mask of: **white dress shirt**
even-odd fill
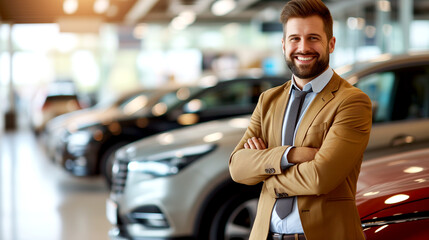
[[[289,234],[300,233],[304,233],[299,214],[297,200],[295,196],[292,212],[284,219],[280,219],[275,210],[275,206],[274,206],[271,217],[270,231],[277,233]],[[307,109],[310,104],[314,99],[318,93],[322,91],[324,87],[328,84],[333,75],[333,70],[329,67],[326,71],[305,85],[302,90],[307,92],[311,87],[312,91],[306,95],[306,96],[302,106],[300,116],[295,129],[294,138],[295,139],[296,130],[297,130],[304,115]],[[294,165],[287,161],[287,155],[292,147],[289,147],[286,151],[281,161],[282,168],[285,169],[288,167]],[[286,123],[288,116],[290,110],[291,102],[289,102],[285,112],[283,123],[282,134],[282,140],[285,133]],[[291,86],[290,95],[290,99],[293,99],[295,89],[294,91]],[[292,78],[292,84],[296,87],[294,76]],[[283,139],[281,144],[284,145]]]

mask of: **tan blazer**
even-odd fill
[[[308,240],[343,240],[364,239],[359,216],[355,203],[356,185],[364,151],[368,143],[372,121],[371,102],[367,95],[334,73],[329,83],[315,98],[307,110],[297,131],[295,142],[295,146],[302,146],[320,148],[314,160],[292,166],[282,173],[280,164],[283,153],[290,146],[281,146],[282,124],[289,96],[291,80],[281,86],[273,88],[261,94],[259,101],[252,115],[249,127],[231,155],[229,166],[231,175],[234,181],[248,185],[264,182],[258,205],[256,219],[249,239],[258,240],[263,240],[267,239],[272,211],[276,198],[287,196],[297,196],[299,212],[304,232]],[[268,147],[264,150],[244,149],[244,142],[251,137],[261,137]]]

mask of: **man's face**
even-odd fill
[[[312,17],[300,18],[290,18],[285,25],[285,36],[282,40],[282,46],[287,64],[294,75],[300,79],[310,81],[326,70],[329,64],[329,54],[333,52],[335,45],[335,38],[333,37],[328,41],[327,36],[324,30],[324,24],[322,20],[319,16],[310,16]]]

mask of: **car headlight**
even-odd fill
[[[181,170],[196,160],[212,151],[216,148],[216,144],[205,144],[169,151],[164,152],[157,154],[151,155],[138,160],[131,161],[128,166],[128,172],[138,172],[141,174],[145,174],[148,179],[178,174]]]
[[[83,150],[81,149],[88,144],[92,137],[92,136],[91,132],[87,131],[77,131],[79,132],[72,133],[72,134],[68,136],[68,139],[67,150],[72,153]]]

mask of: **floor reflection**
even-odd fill
[[[105,186],[102,178],[77,178],[72,176],[46,158],[39,142],[30,131],[12,132],[1,133],[0,140],[0,240],[45,240],[108,239],[107,235],[110,225],[105,216],[105,201],[108,196],[108,191]]]

